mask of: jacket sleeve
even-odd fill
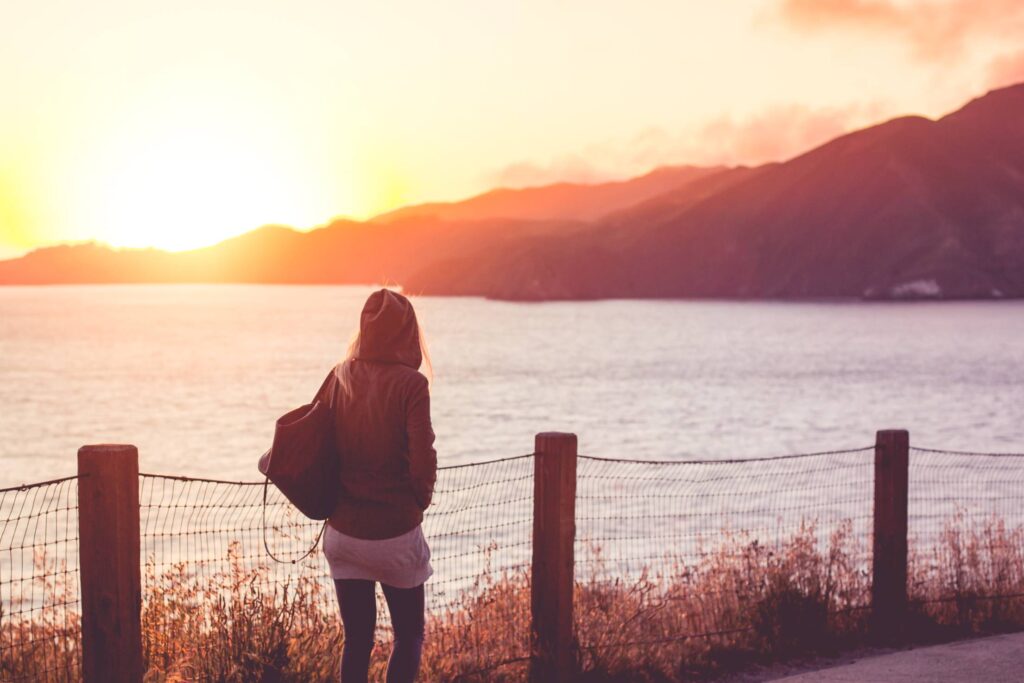
[[[406,418],[406,426],[408,442],[409,466],[409,473],[415,499],[420,508],[425,510],[431,503],[436,477],[436,452],[433,446],[435,436],[431,426],[429,392],[426,378],[418,374],[407,403]]]

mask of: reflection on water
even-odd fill
[[[582,453],[629,458],[731,458],[870,445],[876,428],[910,428],[912,444],[978,450],[1024,450],[1024,343],[1024,302],[838,304],[639,301],[519,304],[470,299],[425,298],[415,301],[427,331],[435,366],[432,405],[440,463],[451,464],[530,452],[536,431],[577,431]],[[271,439],[274,418],[311,397],[329,366],[342,355],[369,287],[184,285],[174,286],[0,287],[0,454],[5,466],[0,486],[73,474],[75,450],[84,443],[127,442],[139,445],[143,471],[255,480],[255,462]]]

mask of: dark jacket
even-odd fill
[[[428,381],[418,370],[421,360],[418,330],[412,306],[405,297],[388,290],[380,290],[369,297],[361,315],[359,340],[353,357],[336,366],[334,374],[337,381],[328,383],[316,399],[335,401],[335,430],[340,460],[341,501],[328,522],[343,534],[365,539],[383,539],[403,534],[422,522],[423,512],[431,503],[436,474],[436,454],[430,416]]]

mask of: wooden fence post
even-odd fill
[[[138,453],[134,445],[90,445],[78,450],[79,498],[79,541],[82,619],[82,672],[84,683],[140,683],[143,677],[141,626],[140,535],[139,506]]]
[[[909,436],[907,430],[882,430],[877,432],[875,453],[874,510],[872,608],[873,628],[876,635],[884,639],[898,637],[903,628],[907,604],[908,506]]]
[[[533,549],[531,584],[531,646],[530,683],[562,683],[572,680],[577,668],[573,615],[575,516],[577,440],[576,434],[558,433],[540,433],[535,439]]]

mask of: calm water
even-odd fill
[[[441,465],[531,452],[535,432],[560,429],[579,433],[581,453],[630,458],[727,458],[862,446],[872,443],[876,428],[908,427],[914,446],[1024,451],[1024,302],[898,304],[894,303],[775,303],[612,301],[591,303],[516,304],[472,299],[425,298],[416,301],[434,357],[433,416]],[[139,446],[143,471],[255,480],[255,460],[269,445],[275,417],[310,399],[329,367],[340,359],[370,288],[298,286],[78,286],[0,288],[0,487],[75,473],[76,448],[86,443],[125,442]]]

